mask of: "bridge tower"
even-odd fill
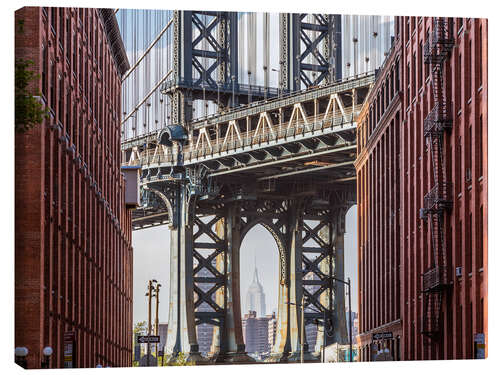
[[[238,76],[237,13],[227,12],[175,11],[173,22],[173,79],[163,84],[162,92],[171,96],[173,123],[154,135],[146,135],[123,146],[126,163],[140,163],[142,170],[141,182],[144,219],[170,224],[170,295],[166,351],[174,360],[181,351],[197,364],[208,361],[199,351],[196,326],[206,323],[215,327],[211,361],[244,363],[252,361],[245,351],[241,320],[239,251],[242,239],[253,226],[261,224],[273,235],[280,253],[280,275],[277,334],[271,361],[299,361],[303,342],[306,361],[315,359],[311,354],[323,344],[322,327],[314,344],[301,337],[301,322],[308,326],[326,317],[334,328],[334,335],[328,335],[326,342],[347,343],[344,285],[333,281],[333,277],[343,279],[344,220],[346,211],[355,201],[355,172],[354,167],[357,114],[374,78],[368,75],[246,107],[224,111],[213,117],[194,121],[192,117],[192,100],[213,100],[223,107],[278,95],[278,90],[240,84]],[[318,85],[339,76],[340,49],[336,50],[333,42],[340,29],[340,17],[323,15],[280,15],[287,34],[281,74],[287,77],[285,91]],[[290,59],[297,50],[302,54],[296,60]]]
[[[318,85],[326,82],[331,83],[342,78],[341,19],[341,15],[295,13],[281,13],[280,18],[280,79],[285,91],[293,91]]]

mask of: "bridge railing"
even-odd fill
[[[353,108],[347,109],[342,114],[339,110],[327,116],[323,114],[308,117],[304,120],[295,121],[290,125],[288,121],[275,124],[270,128],[266,126],[264,132],[260,132],[256,135],[255,129],[250,131],[240,133],[240,137],[233,133],[229,138],[222,137],[218,139],[212,139],[209,144],[206,140],[196,148],[197,139],[194,139],[191,144],[183,148],[184,160],[185,161],[232,151],[237,149],[259,145],[274,141],[285,140],[291,137],[295,137],[299,135],[305,136],[316,131],[336,128],[339,130],[350,127],[356,120],[361,109],[362,105],[358,105]],[[141,165],[170,163],[174,163],[177,159],[178,151],[172,148],[157,148],[144,150],[138,159],[128,163],[128,165]]]

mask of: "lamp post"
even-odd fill
[[[26,358],[29,352],[27,348],[25,347],[16,347],[15,350],[15,363],[22,367],[22,368],[26,369],[28,368],[27,364],[27,360]]]
[[[53,349],[49,346],[48,346],[44,348],[42,352],[43,356],[43,359],[41,363],[41,367],[42,369],[46,369],[50,368],[50,357],[53,353]]]

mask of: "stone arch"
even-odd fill
[[[169,229],[175,229],[177,225],[176,220],[174,216],[173,208],[172,204],[169,199],[165,194],[158,190],[150,187],[144,184],[143,189],[151,191],[153,193],[159,197],[165,205],[167,209],[170,222],[169,227]]]
[[[285,284],[287,281],[287,277],[285,240],[284,236],[279,229],[271,220],[261,218],[257,218],[252,220],[247,223],[241,228],[240,237],[240,247],[247,233],[254,227],[260,224],[271,234],[275,241],[278,248],[279,256],[279,278],[280,284]]]

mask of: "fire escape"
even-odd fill
[[[434,185],[424,198],[424,206],[420,211],[421,218],[429,221],[431,232],[431,236],[433,257],[431,267],[424,272],[422,286],[424,309],[421,333],[434,341],[439,340],[441,331],[441,314],[444,295],[450,284],[447,273],[447,251],[445,242],[444,219],[445,212],[451,209],[453,202],[451,183],[446,181],[445,159],[443,153],[443,144],[444,132],[452,128],[452,117],[448,107],[443,81],[445,61],[449,58],[454,42],[451,30],[452,23],[448,19],[435,17],[433,21],[433,30],[424,47],[424,63],[429,65],[431,70],[434,106],[424,121],[424,135],[431,154],[431,160],[433,171],[433,181]]]

